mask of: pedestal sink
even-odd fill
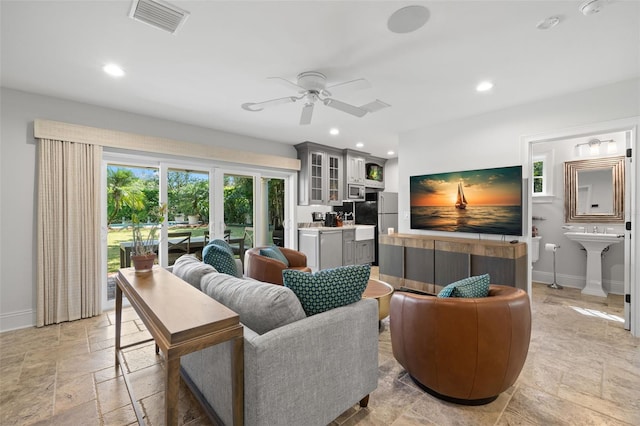
[[[579,243],[584,247],[587,252],[587,262],[586,285],[582,292],[584,294],[606,297],[607,293],[602,288],[602,264],[601,255],[602,251],[610,245],[623,241],[625,235],[571,232],[567,232],[563,234],[571,240]]]

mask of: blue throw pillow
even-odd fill
[[[445,287],[438,293],[437,297],[445,298],[448,297],[453,297],[474,298],[487,297],[489,292],[490,277],[488,273],[483,275],[469,277],[450,284]]]
[[[260,251],[260,255],[278,260],[285,264],[286,267],[290,266],[288,260],[277,246],[273,245],[273,246],[266,248],[261,249]]]
[[[300,301],[307,316],[313,315],[356,302],[361,299],[362,294],[367,286],[370,275],[371,265],[352,265],[324,270],[313,273],[305,272],[289,269],[283,270],[283,279],[284,285],[292,290]]]
[[[226,249],[223,245],[215,244],[215,241],[222,241],[220,240],[214,240],[204,248],[202,254],[204,262],[214,267],[219,272],[237,277],[238,273],[233,253]]]

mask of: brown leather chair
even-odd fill
[[[391,299],[390,310],[390,330],[393,355],[418,385],[432,395],[450,402],[468,405],[482,405],[495,400],[498,395],[513,385],[520,373],[527,356],[531,331],[531,315],[529,297],[523,290],[501,285],[491,285],[488,298],[444,298],[396,291]]]
[[[306,272],[311,272],[311,269],[307,267],[307,259],[304,253],[283,247],[279,247],[280,250],[287,259],[289,263],[288,267],[283,263],[275,259],[260,255],[260,250],[267,247],[257,247],[246,250],[245,255],[245,276],[261,281],[276,284],[283,285],[282,271],[285,269],[294,269]]]

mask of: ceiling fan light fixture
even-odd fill
[[[425,7],[421,5],[410,5],[397,10],[388,18],[387,25],[388,29],[392,32],[401,34],[413,32],[421,28],[428,20],[430,16],[429,10]]]

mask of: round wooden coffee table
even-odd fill
[[[389,310],[390,300],[393,293],[394,289],[390,284],[376,279],[370,279],[366,288],[362,296],[364,298],[372,298],[377,299],[379,310],[379,319],[380,321],[389,315]]]

